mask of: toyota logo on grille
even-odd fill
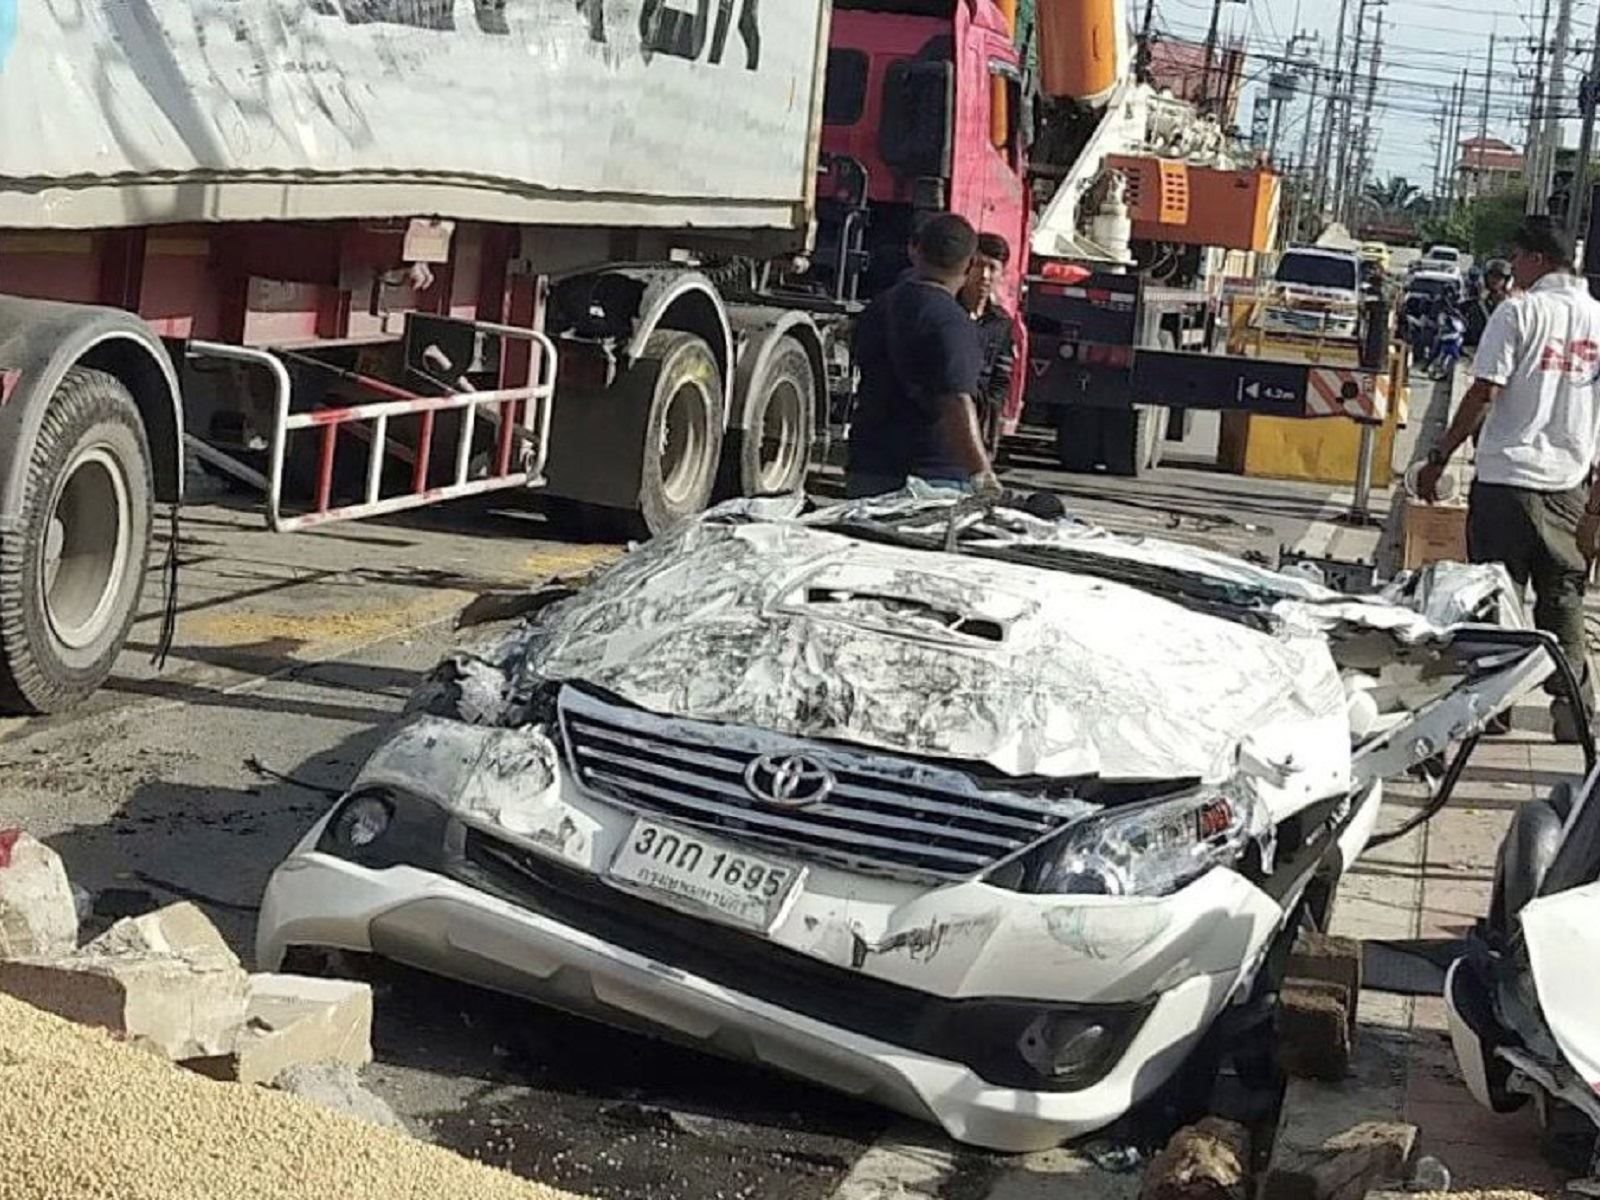
[[[833,773],[819,761],[804,755],[768,754],[753,760],[746,769],[744,777],[747,789],[753,797],[765,804],[781,807],[799,808],[820,802],[830,794],[835,784]]]

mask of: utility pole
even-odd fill
[[[1300,236],[1306,201],[1313,188],[1314,174],[1310,167],[1311,137],[1315,121],[1322,72],[1319,64],[1312,62],[1311,67],[1311,88],[1308,99],[1297,167],[1301,179],[1296,192],[1290,229],[1290,240],[1297,240]]]
[[[1317,159],[1315,200],[1316,206],[1316,217],[1319,223],[1327,207],[1330,163],[1332,155],[1332,144],[1342,72],[1344,40],[1348,9],[1348,0],[1340,0],[1340,4],[1329,93],[1323,114],[1323,124]]]
[[[1493,31],[1490,38],[1488,59],[1484,82],[1476,171],[1472,178],[1476,180],[1477,195],[1481,196],[1485,193],[1486,153],[1486,145],[1488,138],[1491,94],[1494,81],[1494,67],[1496,43],[1496,35]]]
[[[1531,215],[1545,212],[1548,196],[1538,186],[1542,174],[1544,101],[1544,72],[1553,0],[1544,0],[1539,37],[1536,50],[1533,86],[1525,148],[1525,163],[1524,172],[1527,185],[1526,213]]]
[[[1572,189],[1567,209],[1566,226],[1570,236],[1576,237],[1581,227],[1582,214],[1586,205],[1596,120],[1597,86],[1600,82],[1600,18],[1597,18],[1596,39],[1591,54],[1591,64],[1580,85],[1580,100],[1582,115],[1581,133]]]
[[[1147,0],[1138,45],[1137,74],[1140,81],[1148,83],[1150,79],[1150,71],[1152,59],[1152,42],[1156,0]],[[1546,0],[1547,7],[1550,0]]]
[[[1469,87],[1469,68],[1463,68],[1458,86],[1455,93],[1455,107],[1450,148],[1450,164],[1449,175],[1452,199],[1451,212],[1455,211],[1460,198],[1461,189],[1460,182],[1461,146]]]
[[[1358,145],[1358,164],[1350,183],[1352,208],[1359,203],[1372,162],[1372,125],[1376,101],[1385,25],[1384,14],[1380,8],[1377,14],[1377,25],[1370,56],[1369,71],[1360,138]]]
[[[1552,188],[1557,155],[1562,137],[1562,115],[1566,101],[1566,63],[1570,50],[1572,28],[1573,0],[1559,0],[1555,37],[1545,112],[1539,177],[1537,184],[1540,195],[1540,212],[1548,211],[1549,194]]]
[[[1200,108],[1204,111],[1210,111],[1212,96],[1211,91],[1213,72],[1213,62],[1218,42],[1221,8],[1224,0],[1213,0],[1210,22],[1204,49],[1204,69]]]
[[[1438,207],[1438,195],[1443,189],[1443,174],[1445,174],[1445,139],[1450,133],[1450,101],[1439,101],[1438,114],[1434,119],[1438,124],[1438,140],[1434,145],[1434,189],[1431,193],[1435,211]]]
[[[1347,85],[1341,91],[1342,119],[1336,171],[1338,186],[1335,193],[1334,219],[1342,223],[1348,223],[1349,184],[1351,169],[1351,152],[1355,131],[1353,126],[1355,89],[1360,78],[1362,47],[1367,9],[1369,0],[1358,0],[1353,52]]]

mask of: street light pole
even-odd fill
[[[1224,0],[1213,0],[1210,22],[1204,49],[1204,69],[1200,109],[1208,111],[1211,105],[1211,90],[1213,71],[1213,61],[1218,42],[1221,8]]]
[[[1580,102],[1582,114],[1581,134],[1572,190],[1566,213],[1566,226],[1569,236],[1575,237],[1581,227],[1582,214],[1586,203],[1595,130],[1597,95],[1597,85],[1600,81],[1600,18],[1597,18],[1596,40],[1591,53],[1591,65],[1580,83]]]

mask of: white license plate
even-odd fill
[[[640,818],[608,869],[610,878],[739,925],[765,931],[775,925],[785,903],[804,875],[804,867],[755,855],[719,840]]]

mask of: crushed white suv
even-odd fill
[[[1217,1061],[1271,1002],[1283,949],[1367,843],[1386,778],[1444,751],[1550,674],[1549,639],[1526,628],[1499,568],[1441,567],[1360,599],[1223,556],[914,488],[905,494],[811,511],[795,498],[728,504],[636,550],[578,591],[530,597],[541,608],[486,648],[454,655],[433,673],[351,786],[271,877],[257,940],[261,970],[333,950],[372,954],[794,1073],[936,1122],[957,1139],[1012,1152],[1040,1148],[1105,1127],[1182,1072]]]

